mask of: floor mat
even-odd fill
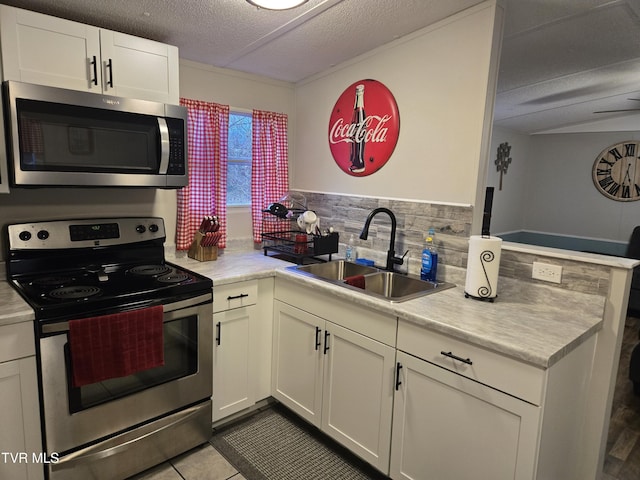
[[[250,417],[215,431],[210,443],[249,480],[322,480],[337,479],[352,480],[387,479],[382,474],[357,458],[282,407],[274,406],[255,414]]]

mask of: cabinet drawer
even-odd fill
[[[0,326],[0,362],[12,360],[35,355],[35,344],[33,326],[33,322],[23,322],[19,323]]]
[[[412,355],[506,393],[522,399],[535,405],[541,405],[544,389],[546,374],[544,370],[485,349],[481,347],[405,322],[400,322],[398,329],[397,349]]]
[[[258,285],[257,281],[248,281],[218,286],[214,286],[213,293],[214,298],[213,307],[214,313],[250,305],[256,304],[258,293]]]

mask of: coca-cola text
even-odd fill
[[[388,129],[384,125],[393,118],[389,114],[382,117],[376,116],[368,116],[363,124],[344,123],[344,119],[340,118],[331,126],[329,139],[330,143],[335,144],[342,142],[350,143],[355,141],[358,142],[364,140],[368,143],[371,142],[375,143],[386,142]]]

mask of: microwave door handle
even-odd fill
[[[159,174],[166,174],[168,169],[169,163],[170,151],[169,132],[167,124],[165,119],[161,117],[157,118],[158,123],[158,127],[160,135],[160,157]]]

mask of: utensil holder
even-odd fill
[[[314,248],[314,254],[316,255],[329,254],[338,252],[339,236],[337,232],[333,232],[328,235],[322,236],[314,236],[313,240]]]
[[[212,261],[217,260],[218,252],[218,246],[202,247],[200,244],[205,236],[200,232],[196,232],[196,233],[187,254],[189,258],[192,258],[201,262],[206,261]]]

